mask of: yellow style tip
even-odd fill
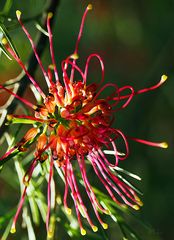
[[[13,115],[9,114],[7,116],[7,120],[10,121],[13,119]]]
[[[48,17],[50,20],[53,16],[53,13],[51,12],[48,13]]]
[[[55,65],[53,64],[51,64],[47,67],[51,70],[54,70],[55,69]]]
[[[137,205],[133,205],[133,209],[138,210],[141,208]]]
[[[1,43],[4,45],[6,45],[8,42],[6,38],[2,38]]]
[[[162,75],[161,77],[161,81],[159,82],[163,83],[167,80],[168,76],[166,75]]]
[[[21,15],[21,11],[17,10],[16,13],[17,19],[20,19]]]
[[[139,206],[143,206],[143,203],[138,196],[135,196],[135,199],[137,203]]]
[[[104,223],[102,223],[103,230],[104,228],[105,230],[108,229],[108,224]]]
[[[34,105],[33,106],[33,110],[37,110],[38,108],[38,106]]]
[[[95,232],[99,231],[98,230],[98,227],[96,226],[92,226],[92,230]]]
[[[165,149],[168,148],[168,143],[166,142],[162,142],[160,145],[160,147]]]
[[[71,55],[71,58],[75,60],[77,60],[79,57],[80,56],[76,53],[75,53]]]
[[[141,200],[138,202],[139,206],[143,207],[142,206],[144,205],[142,201]]]
[[[71,215],[72,211],[70,208],[66,208],[66,213],[69,215]]]
[[[51,230],[49,230],[47,234],[47,235],[49,239],[53,237],[53,231]]]
[[[87,8],[88,10],[92,10],[93,7],[92,4],[88,4]]]
[[[83,228],[81,228],[81,234],[82,236],[86,235],[86,230]]]
[[[10,233],[14,234],[16,231],[16,229],[13,225],[10,231]]]

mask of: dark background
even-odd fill
[[[142,177],[142,182],[138,185],[145,195],[142,198],[144,205],[138,214],[141,220],[154,229],[161,239],[166,240],[173,239],[174,235],[173,230],[174,222],[173,218],[174,214],[174,193],[173,189],[174,177],[173,170],[174,166],[173,155],[174,129],[173,125],[174,121],[174,99],[173,95],[174,85],[174,1],[170,0],[141,0],[137,1],[133,0],[98,0],[93,2],[93,9],[88,15],[86,22],[82,40],[80,46],[80,59],[79,61],[82,67],[85,62],[85,58],[92,52],[99,53],[104,60],[106,70],[105,73],[105,82],[114,82],[120,87],[126,85],[132,85],[136,90],[153,85],[159,81],[162,74],[168,75],[168,81],[156,91],[136,96],[126,110],[119,111],[116,116],[115,127],[121,129],[125,134],[154,141],[166,141],[170,144],[168,149],[159,149],[146,146],[133,142],[130,143],[131,152],[128,159],[120,164],[121,167],[133,172]],[[82,14],[85,8],[89,2],[77,0],[62,0],[57,12],[54,28],[54,39],[55,53],[58,66],[63,59],[73,52]],[[37,0],[24,1],[16,0],[13,4],[9,15],[15,18],[15,10],[20,9],[23,13],[23,17],[26,18],[34,16],[42,11],[45,1]],[[9,32],[23,60],[27,61],[28,54],[32,51],[27,40],[20,28],[12,28]],[[19,73],[20,69],[14,61],[9,62],[2,56],[0,62],[0,83],[4,82]],[[13,195],[12,189],[1,174],[0,179],[1,183],[0,192],[3,200],[8,197],[6,204],[10,204],[10,199]],[[89,78],[89,82],[97,79],[100,72],[99,68],[94,64]],[[27,26],[34,37],[37,31],[32,21]],[[48,65],[48,48],[44,53],[43,62]],[[38,73],[38,81],[42,81],[40,73]],[[2,7],[5,1],[0,1],[0,7]],[[4,207],[4,201],[0,208]]]

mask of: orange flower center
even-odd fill
[[[78,154],[86,155],[91,150],[100,146],[103,142],[108,140],[108,129],[110,125],[110,119],[111,107],[106,100],[102,99],[95,99],[96,91],[97,87],[95,83],[88,86],[79,81],[80,82],[74,83],[69,82],[69,85],[68,89],[64,89],[60,84],[53,88],[50,88],[50,93],[46,98],[43,105],[39,105],[35,112],[35,116],[44,119],[47,126],[47,130],[48,142],[52,141],[51,148],[53,155],[54,159],[58,161],[60,166],[64,163],[66,155],[71,159]],[[38,146],[46,145],[39,142],[42,141],[43,137],[38,139]]]

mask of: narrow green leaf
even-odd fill
[[[12,219],[11,219],[6,228],[1,238],[1,240],[6,240],[10,232],[11,227],[12,223]]]
[[[123,173],[139,181],[141,181],[141,178],[137,175],[130,172],[117,166],[113,168],[118,172],[118,171]]]
[[[23,208],[23,220],[25,221],[28,233],[28,239],[31,240],[36,240],[35,232],[34,231],[31,220],[30,216],[29,216],[27,208],[25,208],[27,207]]]
[[[10,121],[6,123],[6,125],[17,124],[34,124],[38,122],[36,120],[21,118],[17,118],[13,117]]]
[[[35,199],[37,204],[40,211],[41,216],[44,222],[46,221],[47,208],[47,204],[43,201],[45,201],[45,198],[44,200],[42,196],[42,198],[36,197],[36,199]],[[36,191],[37,195],[38,195],[42,194],[37,191],[37,193]]]
[[[127,180],[124,178],[119,174],[117,174],[117,177],[120,179],[134,190],[139,194],[142,195],[144,194],[136,187]]]
[[[0,44],[0,48],[1,50],[9,60],[13,60],[12,59],[9,55],[7,51],[4,47],[4,46]]]
[[[44,29],[43,29],[41,25],[37,22],[35,25],[37,29],[41,32],[46,36],[48,37],[49,36],[48,32]]]
[[[7,40],[10,45],[10,46],[17,56],[19,57],[19,55],[11,38],[10,35],[9,35],[7,30],[5,26],[1,23],[0,24],[0,30],[3,34],[4,36]]]
[[[8,14],[8,13],[10,10],[12,6],[13,0],[6,0],[5,4],[1,13],[5,15]]]
[[[137,236],[137,232],[136,234],[129,225],[124,222],[124,225],[126,229],[129,233],[132,238],[136,240],[142,240],[142,239],[138,234]]]
[[[128,240],[128,238],[125,230],[123,225],[122,225],[121,221],[117,221],[118,225],[123,236],[123,238],[124,240]]]
[[[37,204],[33,196],[31,197],[29,196],[28,198],[31,210],[33,221],[36,225],[39,225],[40,220],[39,215],[38,205]]]

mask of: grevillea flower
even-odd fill
[[[25,187],[12,225],[11,232],[15,232],[15,225],[23,204],[27,189],[29,183],[36,165],[45,161],[49,161],[50,167],[48,185],[48,206],[46,222],[46,227],[49,234],[51,230],[49,227],[51,190],[50,186],[53,175],[53,168],[59,169],[63,173],[65,182],[65,188],[63,202],[66,212],[71,215],[71,210],[68,205],[67,200],[69,193],[73,200],[82,236],[86,234],[86,230],[83,228],[81,216],[85,217],[93,231],[97,231],[97,226],[94,225],[84,201],[81,195],[77,182],[77,177],[74,173],[73,166],[74,161],[78,162],[83,185],[88,196],[95,213],[96,217],[105,230],[109,226],[101,220],[101,213],[109,214],[109,210],[104,207],[98,200],[88,178],[86,168],[86,162],[90,163],[96,175],[114,202],[122,206],[127,205],[137,210],[142,204],[134,189],[126,182],[121,179],[117,173],[119,161],[126,159],[129,154],[129,147],[128,140],[133,140],[151,146],[164,148],[168,147],[166,142],[156,143],[126,136],[121,130],[112,127],[114,113],[125,108],[130,102],[135,95],[154,90],[163,84],[167,78],[164,74],[158,84],[151,87],[136,91],[130,86],[125,86],[120,88],[114,83],[109,83],[103,84],[104,78],[104,64],[102,59],[97,53],[93,53],[88,56],[86,61],[85,68],[81,69],[77,64],[79,43],[81,38],[85,20],[88,11],[92,9],[91,3],[87,7],[82,18],[80,29],[73,54],[64,59],[61,65],[62,73],[62,77],[60,78],[56,67],[51,28],[50,27],[50,20],[53,14],[48,12],[47,21],[47,29],[48,33],[51,58],[52,62],[46,71],[38,55],[33,41],[29,33],[23,24],[21,18],[21,11],[16,11],[17,18],[22,28],[29,40],[48,87],[48,92],[44,93],[42,89],[28,71],[24,64],[11,47],[7,40],[3,38],[2,42],[7,51],[18,63],[24,71],[35,88],[42,98],[42,104],[35,105],[1,85],[0,88],[14,96],[34,111],[34,115],[8,115],[7,119],[11,124],[18,123],[33,124],[33,126],[17,144],[0,158],[3,161],[14,153],[26,151],[31,144],[36,144],[33,160],[23,179]],[[101,67],[101,82],[97,84],[95,83],[87,83],[89,65],[92,58],[97,59]],[[117,149],[116,141],[119,138],[123,139],[125,150],[124,154]],[[101,93],[108,87],[113,88],[113,93],[105,98],[101,98]],[[115,159],[115,163],[109,162],[109,155],[113,155]],[[81,79],[76,79],[77,72]],[[124,94],[125,90],[131,93]]]

